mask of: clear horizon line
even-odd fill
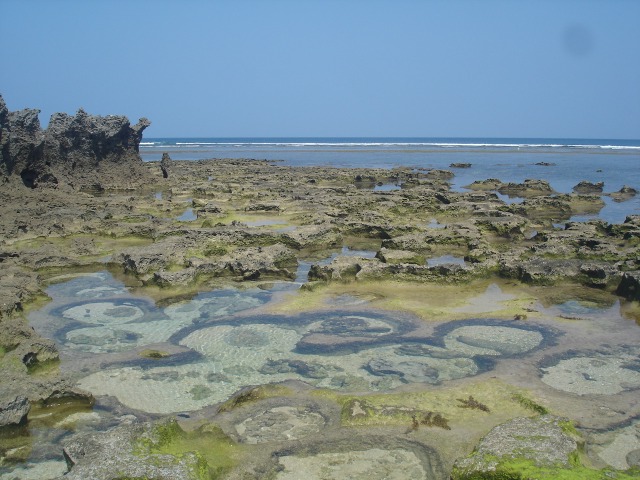
[[[279,135],[267,136],[213,136],[191,135],[179,136],[181,135],[173,135],[169,136],[151,136],[142,138],[155,139],[196,139],[200,138],[215,139],[461,139],[476,140],[480,139],[487,140],[493,140],[497,139],[504,140],[516,139],[537,140],[606,140],[627,141],[640,142],[640,138],[604,137],[550,137],[502,136],[402,136],[315,136],[311,135],[307,136],[302,136],[298,135],[294,136]]]

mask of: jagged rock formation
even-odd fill
[[[169,176],[169,172],[171,168],[173,165],[173,161],[170,156],[167,152],[164,152],[161,160],[160,165],[163,176],[163,178],[168,178]]]
[[[0,95],[0,177],[4,182],[18,180],[27,187],[33,188],[46,186],[53,187],[64,184],[77,188],[130,187],[142,182],[145,174],[139,154],[139,147],[143,130],[151,123],[143,118],[133,127],[125,116],[91,116],[81,109],[73,116],[63,113],[53,113],[46,131],[41,129],[37,109],[26,109],[10,113]]]
[[[8,117],[9,113],[3,98],[0,94],[0,180],[6,177],[7,172],[6,171],[5,158],[8,159],[9,155],[9,140]]]

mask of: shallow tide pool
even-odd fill
[[[465,320],[439,322],[426,329],[424,320],[407,313],[373,309],[365,302],[334,302],[322,310],[290,315],[268,313],[267,307],[284,290],[296,291],[298,282],[277,283],[261,287],[225,288],[203,293],[174,304],[164,305],[134,294],[106,270],[63,279],[47,288],[52,301],[41,310],[30,313],[30,323],[42,334],[57,341],[61,356],[61,369],[71,374],[81,387],[96,396],[95,418],[83,417],[77,425],[99,430],[114,424],[112,411],[140,416],[185,415],[223,403],[244,387],[292,380],[339,393],[386,393],[447,385],[487,373],[505,377],[516,375],[516,383],[528,385],[547,396],[560,408],[573,404],[596,411],[601,398],[609,397],[620,411],[632,411],[627,397],[640,387],[639,349],[631,345],[638,329],[620,317],[620,303],[608,305],[582,300],[568,300],[545,307],[532,304],[544,321],[518,321],[487,318],[486,312],[497,311],[515,298],[495,284],[451,311],[470,316]],[[373,449],[354,453],[333,453],[313,459],[304,469],[312,470],[330,462],[369,472],[384,452]],[[322,429],[322,420],[307,411],[302,422],[283,406],[268,414],[305,431]],[[34,461],[23,466],[38,472],[41,464],[52,460],[56,441],[48,434],[34,442]],[[603,459],[611,457],[611,450],[627,432],[627,423],[607,436],[607,427],[594,430]],[[299,457],[281,457],[283,479],[306,461]],[[413,462],[410,451],[396,451],[399,463]],[[256,429],[249,420],[235,427],[247,433]],[[345,249],[340,253],[370,256],[373,252]],[[259,442],[260,432],[245,434]],[[553,318],[568,319],[561,326]],[[611,462],[624,463],[617,455]],[[49,465],[52,472],[61,465]]]

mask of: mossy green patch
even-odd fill
[[[467,472],[454,467],[451,476],[451,480],[566,480],[630,480],[640,478],[640,469],[635,468],[625,471],[619,471],[608,469],[598,470],[579,465],[573,465],[569,467],[557,466],[539,466],[532,460],[517,458],[501,458],[493,470]]]
[[[220,256],[225,255],[228,251],[228,247],[224,245],[217,243],[209,243],[203,251],[204,257]]]
[[[544,415],[549,413],[548,409],[521,393],[514,393],[512,398],[523,407],[531,411],[541,415]]]
[[[30,411],[28,415],[29,426],[39,428],[57,426],[66,420],[69,416],[80,413],[91,413],[93,410],[93,403],[88,400],[67,398],[68,399],[61,399],[58,403],[46,405],[42,402],[33,403]]]
[[[0,428],[0,467],[10,464],[26,461],[32,450],[33,438],[25,426],[12,426]]]
[[[573,422],[569,420],[564,420],[566,421],[562,421],[558,422],[558,424],[564,433],[576,438],[580,437],[580,435],[576,428],[574,423]]]
[[[152,349],[146,349],[141,351],[140,350],[139,355],[142,357],[152,359],[160,359],[169,357],[170,355],[169,353],[158,350]]]
[[[185,431],[175,420],[155,426],[149,436],[139,438],[134,453],[141,456],[157,454],[172,455],[178,460],[186,454],[190,453],[195,454],[198,460],[192,477],[201,480],[206,480],[219,478],[228,472],[241,460],[244,449],[224,433],[221,428],[213,424],[205,424],[192,431]]]
[[[411,313],[430,321],[468,319],[471,312],[475,318],[500,318],[512,320],[516,315],[522,315],[536,300],[528,291],[526,286],[496,278],[470,282],[462,288],[457,284],[444,285],[426,282],[399,281],[390,279],[375,281],[335,282],[331,283],[317,282],[304,285],[308,288],[299,291],[296,295],[283,296],[280,303],[271,305],[269,310],[274,313],[291,313],[315,310],[331,304],[331,299],[337,296],[348,295],[360,298],[371,298],[371,306],[379,309]],[[488,290],[488,287],[494,283],[501,288]],[[506,299],[506,293],[512,295],[511,299]]]
[[[59,374],[60,361],[59,358],[55,358],[44,361],[37,361],[31,364],[27,367],[28,372],[30,375],[43,377],[50,375],[55,375]]]
[[[433,388],[428,391],[362,395],[357,396],[340,394],[334,391],[320,390],[313,394],[335,400],[341,407],[341,422],[345,426],[405,425],[410,428],[415,419],[419,421],[431,412],[430,421],[434,420],[438,414],[446,421],[447,426],[454,430],[461,428],[477,431],[478,436],[484,435],[493,426],[519,416],[531,416],[531,410],[514,399],[514,395],[520,393],[517,389],[496,379],[491,379],[482,382],[472,383],[461,386]],[[471,398],[484,408],[460,408],[460,398],[466,399]]]

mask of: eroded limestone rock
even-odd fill
[[[499,472],[504,468],[503,464],[516,459],[529,461],[540,467],[571,468],[571,455],[577,451],[578,445],[576,439],[564,431],[561,423],[567,421],[551,415],[545,415],[540,417],[528,418],[517,418],[507,423],[497,426],[484,437],[474,452],[469,456],[459,460],[455,463],[451,478],[455,480],[460,480],[468,478],[485,478],[484,475],[499,478]]]
[[[9,113],[4,102],[0,99],[0,143],[2,154],[0,158],[0,172],[6,178],[15,178],[28,187],[55,187],[62,183],[78,188],[100,185],[126,187],[142,184],[146,172],[138,151],[143,130],[150,125],[149,119],[143,118],[133,127],[125,116],[91,116],[81,109],[73,116],[63,113],[53,113],[46,130],[41,130],[38,115],[40,110],[28,109]]]

